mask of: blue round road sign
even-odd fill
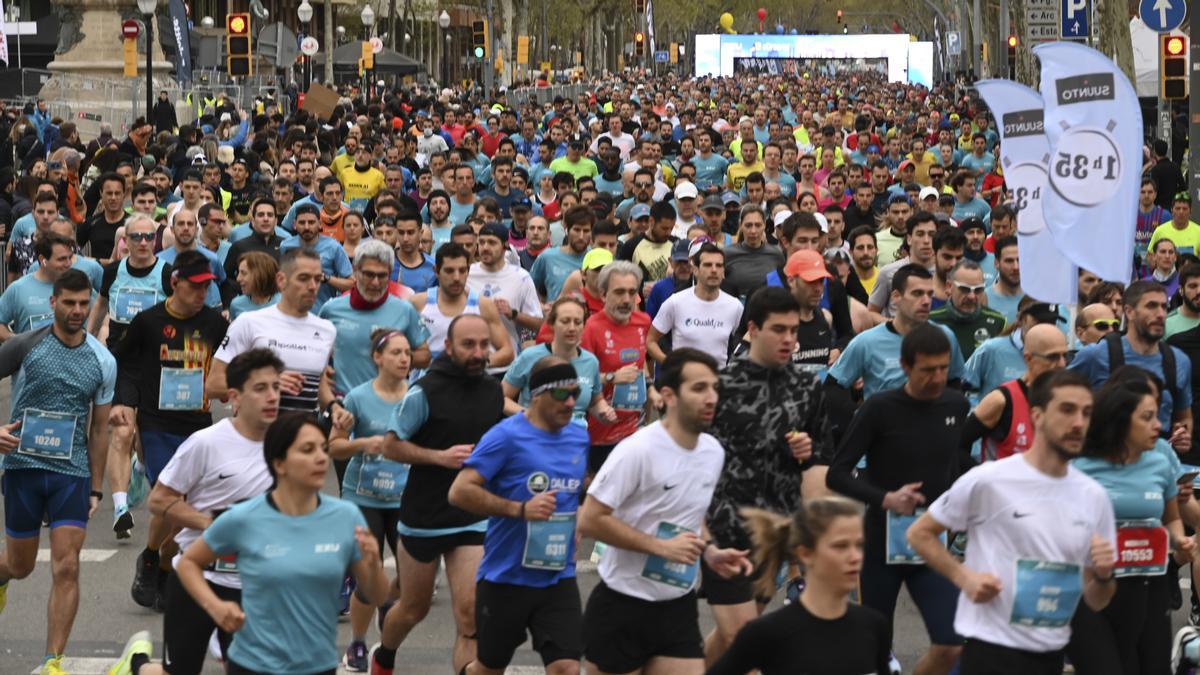
[[[1140,17],[1147,26],[1157,32],[1169,32],[1181,26],[1186,18],[1187,10],[1187,0],[1140,0]]]

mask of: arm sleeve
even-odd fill
[[[51,327],[47,326],[40,329],[16,335],[0,345],[0,378],[8,377],[20,370],[25,358],[34,345],[40,341]]]
[[[865,454],[868,448],[872,447],[875,434],[874,424],[876,416],[869,400],[853,418],[832,461],[827,477],[827,484],[830,489],[856,499],[866,504],[881,507],[886,492],[853,474],[854,469]]]
[[[877,306],[886,312],[889,305],[890,294],[891,290],[891,280],[890,276],[883,274],[882,270],[878,275],[876,282],[869,297],[869,303]]]
[[[400,440],[409,440],[418,432],[428,418],[428,401],[423,391],[419,385],[414,385],[407,393],[401,403],[396,407],[388,426],[388,431],[396,434]]]
[[[588,494],[607,506],[616,509],[640,488],[643,471],[639,456],[630,452],[619,452],[625,448],[617,447],[603,465],[588,490]]]
[[[493,433],[498,429],[494,428],[484,435],[473,449],[470,455],[464,462],[464,466],[472,468],[479,472],[489,483],[503,467],[506,459],[506,450],[505,433]]]
[[[252,347],[253,340],[252,329],[249,325],[249,320],[243,315],[230,324],[225,336],[213,357],[214,359],[228,364],[235,357]]]
[[[238,544],[238,534],[243,528],[238,522],[241,509],[235,508],[222,514],[219,518],[214,519],[208,528],[204,530],[202,537],[211,550],[219,556],[237,552]]]
[[[674,323],[674,313],[675,303],[671,302],[671,298],[668,298],[660,307],[652,322],[653,327],[662,334],[666,335],[671,333]]]
[[[853,340],[847,345],[845,350],[837,360],[829,371],[828,376],[835,383],[846,389],[853,387],[855,382],[863,375],[864,343],[860,340]]]
[[[114,403],[137,408],[140,402],[138,385],[141,373],[140,360],[142,353],[142,335],[145,331],[145,312],[141,312],[134,317],[129,326],[111,352],[118,364],[116,389]]]
[[[20,326],[14,326],[13,323],[16,319],[16,314],[14,306],[16,293],[11,285],[0,297],[0,323],[8,326],[16,332],[19,332]]]
[[[928,513],[934,520],[948,529],[958,531],[966,531],[971,510],[971,504],[974,484],[985,470],[977,467],[962,476],[929,507]],[[986,517],[990,514],[980,514]]]
[[[102,379],[93,399],[93,405],[106,405],[113,401],[116,381],[116,361],[102,344],[89,335],[88,340],[100,363],[102,374]]]

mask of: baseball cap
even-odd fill
[[[963,232],[973,229],[980,229],[986,231],[986,227],[981,219],[977,217],[969,217],[959,221],[959,227]]]
[[[813,282],[821,279],[833,277],[825,268],[823,256],[815,250],[802,250],[794,253],[789,257],[785,266],[785,274],[789,277],[798,277],[807,282]]]
[[[720,196],[713,194],[715,195],[710,195],[705,198],[701,206],[701,211],[714,210],[724,211],[724,204]]]
[[[510,211],[515,210],[531,210],[532,205],[528,197],[519,197],[510,202],[509,207]]]
[[[506,243],[508,240],[508,231],[504,226],[496,223],[489,223],[482,226],[478,234],[479,237],[490,236],[498,238],[502,243]]]
[[[910,160],[903,160],[898,166],[897,171],[901,171],[907,168],[915,168],[914,163]]]
[[[613,261],[613,255],[609,250],[601,248],[593,248],[585,255],[581,265],[581,270],[589,270],[602,268]]]
[[[777,213],[773,216],[773,223],[775,227],[779,227],[791,216],[793,212],[789,210],[784,210]]]
[[[922,201],[930,197],[937,199],[941,193],[934,187],[928,186],[922,188],[919,193],[919,199]]]
[[[689,258],[694,258],[705,243],[714,243],[712,238],[706,235],[700,235],[689,241],[688,252]]]
[[[695,185],[689,181],[677,183],[674,192],[674,196],[676,200],[685,199],[693,199],[698,197],[698,191]]]
[[[690,245],[689,241],[681,239],[675,242],[672,247],[670,258],[672,262],[678,262],[685,261],[690,259],[689,253]]]
[[[877,154],[880,152],[880,148],[877,144],[872,144],[867,146],[867,154],[873,154],[871,153]]]
[[[901,192],[892,194],[888,199],[887,202],[889,206],[892,204],[902,202],[911,205],[911,202],[908,197],[906,193]]]
[[[215,280],[216,276],[212,271],[211,265],[206,261],[186,266],[176,267],[173,271],[172,275],[176,278],[184,279],[193,283],[203,283]]]
[[[1030,316],[1040,323],[1047,323],[1051,324],[1065,321],[1059,310],[1059,305],[1039,302],[1034,302],[1018,313],[1021,315],[1026,315]]]
[[[733,203],[741,205],[741,198],[736,192],[730,191],[725,191],[721,197],[723,204],[727,205]]]
[[[821,233],[827,234],[829,230],[828,221],[824,214],[817,212],[812,214],[811,214],[818,223],[820,227]]]
[[[650,217],[650,209],[648,205],[640,203],[633,205],[630,211],[630,219],[633,220]]]

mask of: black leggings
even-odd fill
[[[1081,600],[1071,624],[1072,634],[1066,652],[1079,675],[1156,675],[1170,672],[1171,628],[1168,604],[1169,600],[1168,575],[1148,577],[1129,577],[1118,579],[1116,593],[1106,608],[1100,612],[1094,612]]]
[[[166,589],[166,605],[163,618],[164,654],[163,664],[164,670],[172,675],[198,675],[202,672],[211,634],[216,629],[222,654],[226,654],[233,636],[218,628],[207,612],[200,607],[182,585],[176,574],[170,574]],[[229,588],[215,584],[210,581],[208,585],[221,600],[241,604],[241,590]]]
[[[230,660],[226,662],[227,668],[227,675],[270,675],[257,671],[253,671],[245,668]],[[322,671],[312,675],[337,675],[337,668],[326,671]]]

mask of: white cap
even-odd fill
[[[674,192],[674,196],[676,200],[690,198],[698,198],[698,190],[694,183],[688,181],[677,183]]]
[[[828,234],[828,222],[826,217],[822,214],[818,212],[812,214],[819,224],[822,233]]]
[[[922,188],[919,193],[919,200],[923,200],[927,198],[932,197],[936,199],[940,197],[940,194],[936,187],[928,186]]]
[[[789,210],[783,210],[774,215],[773,220],[773,224],[777,227],[781,226],[784,221],[794,213]]]
[[[232,121],[232,117],[230,113],[225,112],[220,115],[220,122],[228,122]]]

